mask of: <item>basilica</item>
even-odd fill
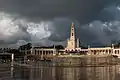
[[[76,24],[72,23],[71,28],[70,39],[67,40],[67,45],[65,49],[67,51],[71,51],[80,50],[81,49],[79,45],[79,39],[77,38],[76,40],[75,31],[75,25]]]
[[[100,48],[93,47],[95,48],[88,46],[88,48],[87,49],[83,49],[81,48],[79,43],[80,43],[79,39],[77,37],[76,39],[75,30],[75,25],[73,22],[71,26],[70,39],[67,40],[67,45],[65,49],[65,52],[73,53],[72,52],[81,54],[82,53],[89,55],[104,55],[102,54],[106,55],[104,54],[111,55],[119,55],[120,53],[120,48],[119,47],[117,48],[114,47],[114,44],[113,44],[109,47],[98,47]]]
[[[76,38],[75,29],[75,25],[72,21],[71,28],[71,30],[69,39],[67,39],[66,47],[63,49],[56,49],[55,47],[51,48],[34,47],[30,49],[32,50],[24,51],[22,51],[26,53],[24,54],[28,54],[35,55],[42,57],[40,56],[47,56],[62,55],[70,55],[68,54],[77,55],[113,55],[120,56],[120,48],[115,48],[113,43],[110,47],[100,47],[98,48],[94,47],[94,48],[89,46],[88,48],[84,49],[80,47],[80,42],[78,38]]]

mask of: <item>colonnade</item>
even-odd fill
[[[120,54],[120,50],[118,47],[118,49],[107,47],[109,48],[94,48],[82,49],[79,51],[76,52],[81,54],[83,53],[84,55],[86,53],[92,55],[100,55],[104,54],[111,55],[116,54]],[[27,54],[35,55],[40,56],[52,56],[57,54],[58,53],[69,53],[69,51],[61,50],[63,51],[60,50],[56,51],[56,49],[48,49],[42,48],[44,49],[32,49],[28,51],[24,52]]]
[[[91,55],[92,54],[96,55],[103,54],[112,54],[113,52],[113,50],[111,49],[107,49],[105,50],[91,50],[89,51]]]
[[[41,49],[37,48],[38,49],[35,48],[33,49],[32,49],[26,52],[27,55],[24,57],[24,59],[25,63],[27,59],[28,61],[28,56],[32,58],[35,57],[33,58],[44,60],[44,59],[48,59],[52,56],[56,55],[57,52],[56,49],[48,49],[42,48],[44,49],[40,48]],[[29,54],[27,54],[28,53],[29,51]]]
[[[103,54],[113,55],[116,54],[120,54],[120,49],[89,49],[88,52],[88,54],[98,55]]]
[[[34,55],[39,55],[37,56],[46,55],[56,55],[56,50],[54,49],[35,49],[31,51],[31,54]]]
[[[120,54],[120,49],[114,49],[114,53],[112,54]]]

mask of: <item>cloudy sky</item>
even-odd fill
[[[33,43],[35,45],[45,45],[60,44],[65,45],[66,39],[69,38],[70,28],[71,22],[75,22],[76,32],[76,36],[79,37],[82,43],[88,45],[88,44],[97,45],[104,45],[114,43],[120,40],[120,1],[118,0],[0,0],[0,47],[15,47],[26,43],[29,42]]]

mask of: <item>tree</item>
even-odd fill
[[[61,45],[56,45],[55,48],[58,49],[63,49],[65,48]]]
[[[20,50],[30,50],[32,48],[32,44],[30,43],[26,43],[28,44],[23,45],[18,48]]]

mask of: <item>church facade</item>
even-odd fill
[[[65,50],[68,51],[72,51],[81,50],[80,46],[79,42],[80,43],[79,39],[77,37],[76,39],[75,28],[75,24],[72,22],[70,35],[70,39],[67,40],[67,44]]]

